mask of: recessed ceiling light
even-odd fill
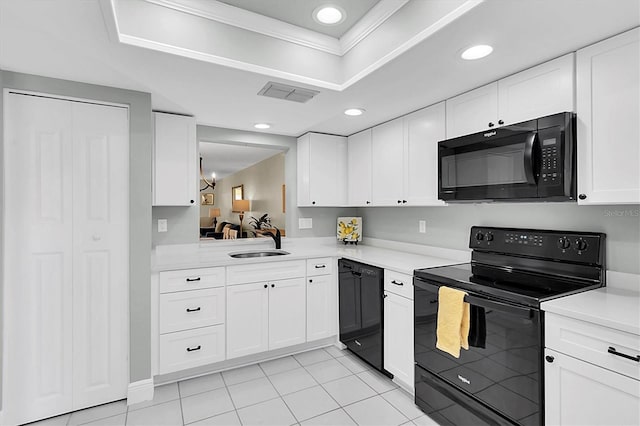
[[[255,125],[254,123],[254,128],[259,129],[268,129],[272,126],[270,124],[264,123],[256,123]]]
[[[351,109],[346,109],[344,112],[345,115],[352,116],[357,116],[362,115],[365,111],[364,109],[358,108],[349,108]]]
[[[331,5],[322,5],[315,9],[313,13],[313,18],[318,22],[325,25],[335,25],[340,23],[344,21],[346,15],[345,11],[341,8],[337,6]]]
[[[482,58],[487,56],[492,53],[494,47],[487,45],[477,45],[470,47],[465,50],[461,53],[461,57],[466,60],[474,60]]]

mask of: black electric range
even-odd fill
[[[471,424],[544,425],[543,364],[544,332],[544,314],[540,309],[540,302],[600,287],[605,285],[605,234],[597,233],[485,227],[471,227],[469,247],[473,249],[471,263],[414,270],[414,314],[415,318],[416,404],[440,424],[462,425]],[[441,285],[466,291],[465,301],[471,305],[472,333],[469,350],[462,350],[460,357],[456,358],[435,348],[438,304],[438,290]]]

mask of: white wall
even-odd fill
[[[358,215],[363,217],[363,232],[365,245],[368,237],[430,245],[463,250],[468,248],[470,227],[475,225],[576,231],[603,232],[607,234],[607,269],[623,272],[640,274],[640,205],[604,206],[579,206],[575,203],[486,203],[484,204],[453,204],[443,207],[410,207],[364,208],[358,209]],[[426,220],[426,234],[418,233],[418,220]]]

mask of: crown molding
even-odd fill
[[[145,0],[146,2],[233,26],[279,39],[339,56],[343,55],[340,41],[336,38],[303,28],[272,18],[236,7],[214,0],[204,2],[196,0]]]
[[[344,90],[342,85],[301,75],[287,72],[272,68],[219,56],[167,44],[135,36],[120,33],[119,38],[122,43],[181,56],[189,58],[242,70],[284,79],[310,85],[338,91]]]
[[[477,6],[485,0],[468,0],[457,8],[447,14],[440,19],[411,38],[398,46],[398,47],[363,69],[341,84],[341,91],[357,82],[418,44],[436,32]]]
[[[278,20],[214,0],[206,2],[195,0],[144,0],[147,2],[171,9],[265,35],[339,56],[344,55],[383,23],[410,0],[381,0],[339,39]]]
[[[393,15],[397,11],[411,0],[380,0],[377,4],[347,31],[340,39],[341,55],[345,54]]]

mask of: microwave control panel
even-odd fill
[[[561,144],[557,132],[550,129],[546,129],[539,133],[541,147],[542,161],[539,178],[542,183],[549,184],[555,184],[561,182],[561,173],[558,165],[562,166],[561,159]]]

